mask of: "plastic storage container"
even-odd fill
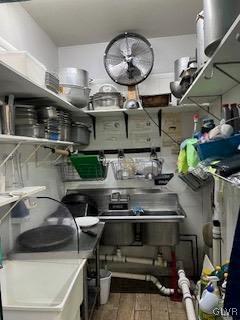
[[[45,87],[45,79],[46,67],[42,64],[35,58],[27,52],[23,51],[8,51],[4,52],[0,52],[0,61],[2,61],[3,62],[28,78],[32,81],[38,84],[43,87]]]
[[[219,158],[232,156],[234,154],[238,151],[238,147],[240,144],[240,133],[229,138],[216,140],[214,141],[209,142],[200,144],[197,144],[196,146],[199,156],[201,160],[205,160],[207,158]]]

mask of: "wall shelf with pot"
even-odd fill
[[[6,64],[0,61],[0,80],[1,84],[0,91],[0,96],[5,96],[14,95],[16,103],[43,104],[53,105],[58,107],[60,109],[70,112],[75,113],[82,116],[86,116],[84,112],[80,109],[65,100],[59,95],[46,88],[43,87],[32,81],[23,75]]]
[[[221,96],[236,86],[240,84],[240,79],[239,75],[240,71],[240,60],[239,56],[240,52],[240,14],[230,28],[224,37],[213,55],[204,66],[190,87],[180,101],[181,104],[192,103],[196,100],[200,103],[207,102],[211,102],[215,101],[217,97]]]
[[[116,116],[122,113],[125,113],[129,115],[140,115],[145,114],[144,108],[132,109],[128,109],[122,108],[123,109],[117,108],[110,108],[109,106],[109,108],[93,110],[83,109],[84,112],[89,115],[97,117],[114,116]],[[192,112],[196,111],[200,109],[198,106],[191,104],[187,104],[185,105],[177,105],[179,106],[170,105],[162,107],[145,108],[147,112],[152,114],[157,113],[161,110],[164,112],[173,112],[171,113],[178,112]]]
[[[72,146],[76,143],[73,142],[63,141],[44,139],[45,138],[37,138],[21,136],[12,135],[8,135],[0,134],[0,143],[17,144],[15,143],[30,144],[38,145],[36,144],[49,145],[55,145]]]

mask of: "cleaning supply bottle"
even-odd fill
[[[211,276],[211,272],[212,273],[210,269],[204,269],[202,273],[201,280],[200,278],[201,290],[201,295],[206,288],[209,282],[209,276]]]
[[[214,313],[215,309],[218,307],[219,301],[219,297],[215,294],[214,289],[215,288],[211,285],[209,285],[204,291],[201,298],[199,302],[199,305],[200,313],[199,313],[201,320],[216,320],[216,316]]]
[[[193,134],[193,138],[195,138],[198,133],[198,128],[199,118],[199,114],[194,114],[193,119],[194,125]]]

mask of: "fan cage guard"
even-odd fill
[[[117,36],[110,41],[105,50],[104,57],[104,63],[105,69],[110,78],[116,83],[127,86],[134,86],[142,82],[148,77],[151,72],[153,68],[154,62],[154,53],[152,47],[152,46],[148,40],[143,36],[139,34],[131,32],[126,32]],[[110,55],[109,51],[112,49],[113,45],[119,41],[120,40],[126,39],[130,39],[130,38],[138,40],[145,44],[148,49],[151,56],[151,61],[147,62],[150,66],[147,71],[146,74],[139,76],[137,80],[133,78],[134,81],[130,81],[129,77],[127,81],[122,81],[115,78],[111,73],[109,69],[108,55]],[[119,54],[119,62],[121,58]]]

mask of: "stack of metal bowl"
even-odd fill
[[[44,127],[43,125],[38,123],[37,115],[37,111],[34,106],[28,105],[15,105],[16,109],[15,110],[16,114],[15,123],[15,129],[16,135],[23,136],[33,137],[38,138],[43,138],[44,136]]]
[[[60,140],[65,141],[69,141],[70,139],[70,134],[71,122],[70,115],[67,113],[63,111],[57,111],[58,118],[60,131]]]
[[[41,124],[42,123],[44,125],[45,133],[45,137],[46,139],[55,140],[60,140],[60,127],[57,110],[56,107],[50,106],[46,107],[42,107],[38,109],[38,118]]]

